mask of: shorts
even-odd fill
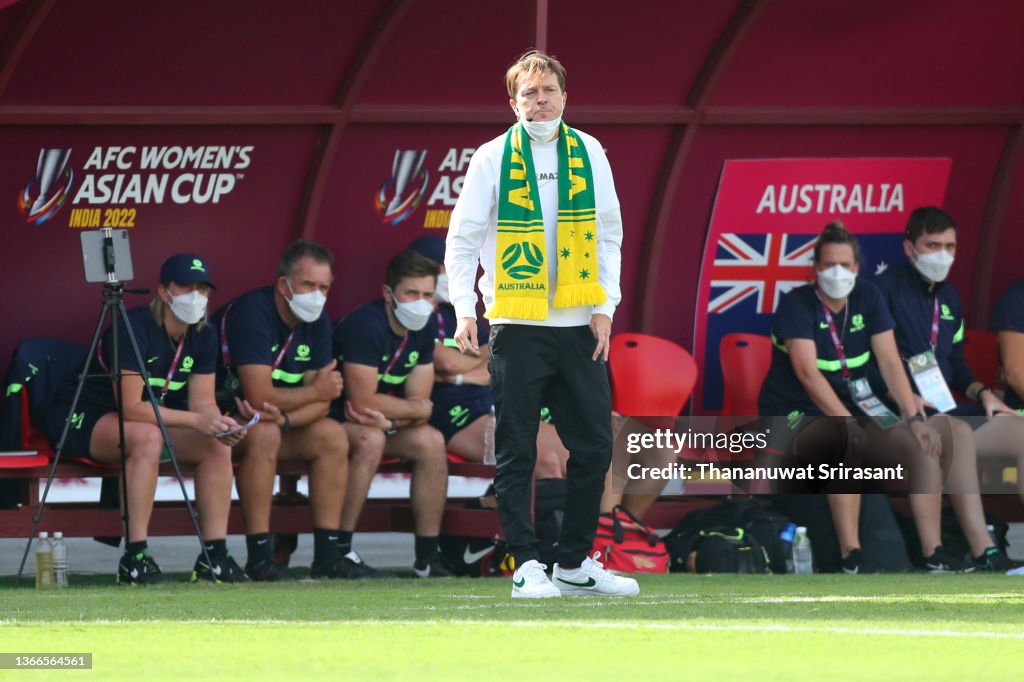
[[[439,430],[443,435],[446,443],[456,434],[482,416],[490,415],[493,405],[493,400],[489,392],[472,395],[463,395],[464,400],[458,400],[458,394],[451,390],[445,399],[435,399],[429,424]]]
[[[112,411],[95,405],[85,405],[76,410],[72,418],[72,424],[65,441],[62,456],[68,456],[86,459],[97,463],[101,462],[90,454],[91,434],[99,420]],[[70,404],[61,404],[51,408],[47,414],[46,437],[51,447],[55,450],[60,440],[68,413],[70,409]],[[161,451],[160,462],[170,462],[170,453],[165,443]]]
[[[92,432],[96,424],[108,411],[98,406],[88,405],[79,405],[71,419],[71,426],[68,431],[63,450],[61,454],[96,461],[90,454],[90,445]],[[50,408],[47,414],[46,435],[50,445],[55,451],[59,443],[70,408],[70,404],[59,404]]]
[[[845,422],[845,418],[828,418],[817,406],[806,406],[802,408],[789,411],[779,410],[773,411],[777,414],[786,416],[768,416],[762,415],[759,419],[757,430],[769,433],[767,440],[769,449],[783,452],[787,454],[793,454],[797,437],[803,430],[820,418],[835,419],[837,426]],[[874,423],[872,418],[862,414],[858,414],[857,408],[846,406],[855,414],[852,418],[855,423],[862,428],[867,428]]]

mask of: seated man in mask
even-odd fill
[[[344,318],[333,330],[333,349],[344,378],[344,396],[333,405],[332,415],[343,422],[353,449],[342,517],[340,542],[343,552],[351,552],[352,536],[381,455],[397,456],[412,462],[413,468],[410,493],[415,524],[415,575],[422,578],[452,576],[437,547],[447,491],[447,458],[443,434],[428,424],[432,411],[430,396],[434,381],[433,353],[436,334],[433,301],[439,266],[413,251],[404,251],[389,261],[381,298],[363,305]]]

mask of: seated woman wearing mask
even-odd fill
[[[857,278],[861,260],[858,244],[841,223],[826,225],[814,249],[816,283],[797,287],[783,296],[776,311],[772,332],[774,349],[771,366],[759,396],[760,414],[785,417],[789,449],[805,463],[834,462],[845,454],[845,464],[858,465],[862,457],[871,457],[871,464],[893,466],[903,463],[905,475],[910,477],[910,490],[935,489],[941,484],[938,460],[940,437],[921,416],[899,358],[893,334],[894,323],[876,286]],[[839,544],[843,572],[858,573],[872,568],[861,551],[859,531],[860,494],[835,492],[827,496]],[[875,412],[880,404],[867,378],[875,365],[895,398],[905,424],[882,430],[866,415],[866,409]],[[920,532],[922,524],[939,528],[937,511],[932,518],[914,517]]]
[[[214,400],[216,359],[219,348],[215,331],[206,321],[208,295],[214,287],[205,261],[194,254],[183,253],[170,257],[162,266],[156,295],[149,304],[128,310],[125,322],[131,326],[178,461],[196,464],[196,501],[200,525],[212,566],[208,566],[202,552],[196,560],[192,581],[245,582],[247,577],[227,552],[225,543],[233,477],[230,447],[244,437],[245,431],[223,436],[239,426],[234,420],[221,414]],[[122,379],[129,527],[126,550],[118,565],[118,584],[156,584],[165,580],[147,547],[147,531],[153,506],[160,461],[169,458],[125,326],[120,327],[118,342]],[[65,453],[110,464],[121,463],[120,442],[114,385],[103,378],[86,381],[63,448]],[[55,445],[60,438],[78,380],[62,388],[48,426],[49,441]],[[113,331],[109,327],[102,337],[90,374],[108,373],[112,361]]]

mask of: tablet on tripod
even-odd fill
[[[127,281],[133,279],[133,272],[129,241],[128,230],[107,228],[102,230],[81,232],[81,241],[86,282],[104,282]]]

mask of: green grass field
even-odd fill
[[[220,586],[179,584],[146,589],[109,587],[105,578],[82,578],[92,584],[54,593],[0,586],[0,652],[93,652],[92,672],[0,671],[0,679],[50,679],[59,675],[109,679],[144,676],[151,679],[301,679],[312,675],[371,680],[606,679],[633,682],[662,679],[740,680],[845,679],[881,680],[1016,679],[1024,668],[1024,580],[1005,576],[916,574],[889,576],[641,576],[641,597],[630,599],[570,599],[512,602],[506,579],[363,582],[301,582],[283,585]]]

